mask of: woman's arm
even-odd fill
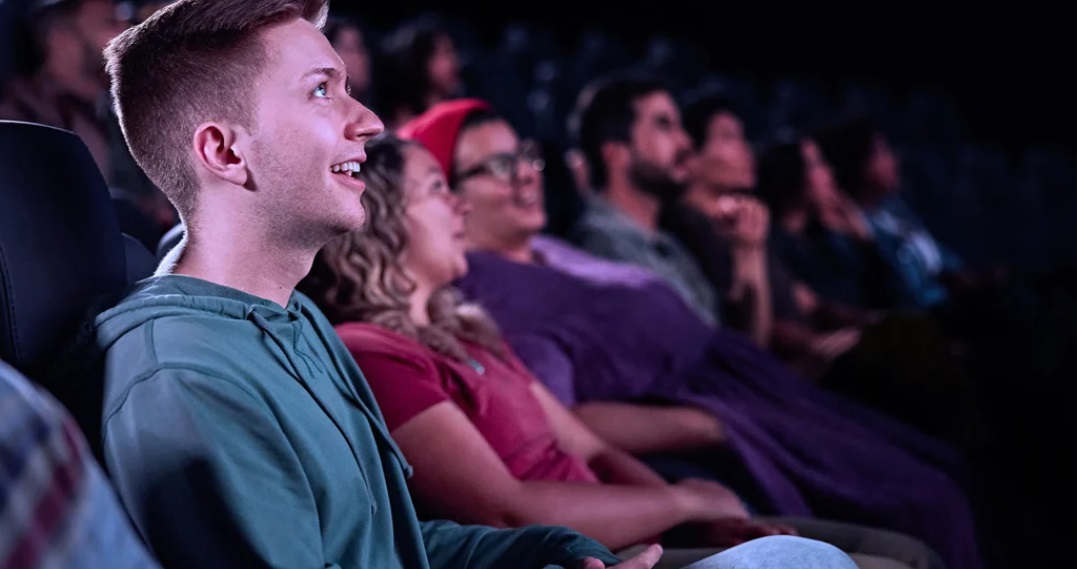
[[[572,411],[581,422],[598,436],[620,450],[636,455],[649,453],[686,451],[705,448],[723,443],[725,439],[724,429],[719,419],[713,414],[693,407],[653,405],[617,402],[593,402],[576,405]]]
[[[532,383],[532,391],[545,412],[548,421],[561,449],[584,460],[599,476],[606,483],[659,487],[668,486],[663,478],[641,462],[630,455],[611,446],[592,432],[537,381]]]
[[[587,460],[589,464],[603,480],[612,483],[659,487],[668,486],[662,478],[647,466],[630,455],[613,448],[595,435],[539,383],[534,382],[532,389],[545,411],[551,427],[563,450]],[[674,486],[679,490],[688,489],[688,498],[696,501],[704,513],[701,521],[729,518],[747,518],[748,514],[739,498],[729,489],[719,484],[704,480],[687,479]]]
[[[431,514],[463,523],[508,527],[536,524],[567,526],[595,539],[613,550],[645,541],[687,521],[711,514],[702,510],[711,506],[696,499],[690,489],[667,485],[639,486],[554,482],[527,482],[516,479],[467,417],[452,402],[442,402],[420,413],[393,431],[392,435],[414,468],[414,475],[410,482],[416,500]]]

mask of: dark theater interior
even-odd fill
[[[0,0],[0,569],[193,568],[578,569],[1013,569],[1077,567],[1077,3],[777,1],[632,3],[325,0]]]

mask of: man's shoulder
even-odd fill
[[[623,228],[623,223],[619,216],[618,212],[610,205],[603,200],[596,198],[592,198],[587,201],[576,223],[577,228],[590,229]]]
[[[166,369],[187,370],[192,376],[199,373],[235,376],[244,370],[262,367],[261,361],[271,357],[262,332],[254,321],[243,317],[241,308],[215,304],[215,299],[192,296],[174,287],[166,280],[147,279],[131,287],[114,304],[103,298],[101,304],[80,333],[82,345],[89,348],[88,357],[102,358],[109,381],[122,383]]]

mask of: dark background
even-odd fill
[[[567,46],[574,43],[581,29],[604,28],[639,48],[648,37],[658,34],[694,39],[708,53],[714,71],[744,75],[761,81],[790,74],[836,84],[846,81],[876,81],[899,93],[912,86],[932,86],[944,89],[956,100],[976,139],[1014,148],[1036,145],[1058,146],[1077,153],[1077,3],[1072,0],[989,4],[970,0],[854,2],[849,0],[786,1],[760,0],[737,2],[674,0],[641,3],[547,1],[543,2],[457,0],[450,3],[380,0],[332,0],[333,11],[349,12],[381,30],[428,9],[470,20],[492,45],[506,23],[521,20],[536,21],[556,30]],[[9,71],[11,34],[18,25],[12,14],[33,0],[0,0],[0,76]]]
[[[924,0],[865,2],[826,0],[811,2],[780,2],[769,0],[730,2],[671,0],[643,3],[579,2],[492,2],[458,1],[450,3],[337,0],[332,4],[335,11],[349,11],[382,30],[425,9],[469,19],[492,44],[506,23],[518,20],[539,22],[556,30],[569,46],[583,28],[604,28],[630,45],[642,46],[645,39],[658,33],[693,39],[709,53],[711,66],[718,72],[744,75],[765,81],[779,75],[791,74],[835,84],[848,80],[877,81],[899,93],[911,86],[932,86],[944,89],[956,100],[976,139],[1013,148],[1031,144],[1058,146],[1077,151],[1077,88],[1077,42],[1075,38],[1077,10],[1073,1],[995,4],[962,0],[937,3]]]

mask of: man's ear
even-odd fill
[[[628,163],[630,159],[629,145],[623,142],[609,140],[603,143],[600,147],[600,153],[604,162],[607,166],[607,170],[618,169]]]
[[[243,151],[238,143],[239,135],[235,128],[215,123],[205,123],[197,127],[193,139],[193,145],[196,157],[196,163],[208,173],[218,178],[240,186],[246,185],[249,175],[248,166]]]

